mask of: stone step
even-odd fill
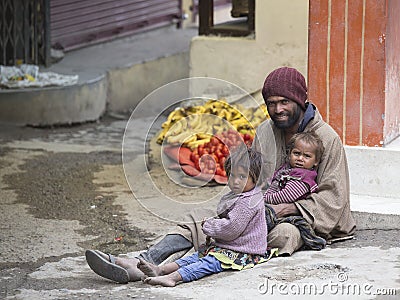
[[[381,197],[351,194],[350,199],[350,204],[353,215],[356,220],[358,230],[359,229],[400,229],[400,198]]]
[[[351,193],[358,195],[362,195],[376,197],[397,198],[400,197],[400,147],[395,147],[395,143],[390,147],[374,147],[352,146],[345,146],[346,153],[349,167],[351,189]]]

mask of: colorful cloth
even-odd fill
[[[304,243],[301,250],[322,250],[326,245],[326,240],[316,234],[308,222],[301,216],[290,216],[281,218],[277,218],[273,209],[267,204],[265,204],[265,210],[267,226],[269,232],[277,225],[283,223],[289,223],[295,226],[299,229],[301,237]]]
[[[199,257],[203,257],[209,255],[214,257],[221,262],[222,269],[228,269],[239,270],[248,269],[253,267],[258,264],[266,262],[274,256],[278,256],[278,248],[269,249],[262,255],[243,253],[219,247],[211,244],[208,248],[202,248],[202,252],[199,252]]]

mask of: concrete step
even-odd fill
[[[349,166],[351,193],[358,195],[362,195],[374,197],[396,198],[400,198],[400,178],[399,174],[400,166],[400,147],[396,147],[395,142],[389,147],[375,147],[353,146],[345,146],[345,149]]]
[[[400,198],[381,197],[351,194],[350,201],[350,205],[352,212],[357,224],[357,229],[400,229]]]

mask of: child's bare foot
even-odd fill
[[[158,276],[163,275],[161,267],[152,264],[140,258],[137,264],[137,266],[145,275],[150,277],[154,277]]]
[[[182,279],[181,275],[177,272],[173,272],[173,273],[167,275],[152,277],[148,277],[143,280],[143,282],[152,285],[160,285],[166,287],[172,287],[176,286],[177,283],[182,280]]]

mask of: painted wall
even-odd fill
[[[385,0],[358,0],[354,1],[344,0],[310,0],[309,73],[309,98],[317,104],[324,118],[337,132],[341,137],[344,144],[349,145],[382,146],[383,142],[383,118],[385,110],[385,29],[386,25],[385,12]]]
[[[400,135],[400,21],[400,1],[396,0],[389,0],[387,10],[388,18],[386,44],[386,89],[385,87],[386,95],[385,112],[384,135],[384,142],[387,144]]]
[[[340,135],[344,144],[349,145],[372,146],[384,146],[400,135],[400,103],[399,99],[400,91],[400,25],[399,21],[400,13],[400,1],[394,0],[310,0],[309,70],[309,98],[316,103],[325,119]]]
[[[231,82],[243,88],[250,93],[260,90],[267,74],[278,66],[290,66],[295,67],[305,75],[307,74],[308,26],[308,0],[256,0],[255,23],[255,36],[243,38],[207,36],[199,36],[192,39],[190,53],[190,77],[201,76],[214,77]]]

